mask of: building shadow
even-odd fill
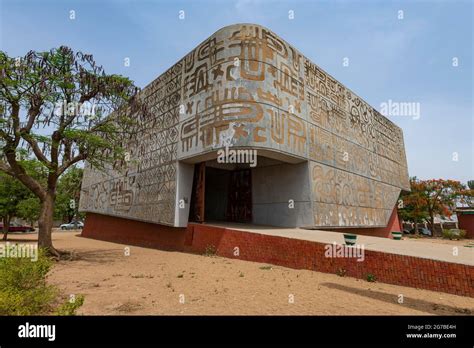
[[[443,304],[439,304],[431,301],[424,300],[403,296],[403,304],[398,304],[398,295],[375,290],[361,289],[357,288],[334,283],[327,283],[327,282],[320,285],[333,289],[343,291],[365,297],[382,301],[393,304],[397,304],[401,306],[436,315],[472,315],[474,312],[474,308],[462,308]]]

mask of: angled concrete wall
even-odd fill
[[[282,164],[253,168],[252,171],[252,203],[253,223],[257,224],[279,226],[284,227],[313,226],[313,220],[311,194],[311,189],[309,179],[308,166],[308,162],[296,164]]]

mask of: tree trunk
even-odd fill
[[[3,241],[7,241],[9,228],[10,226],[10,218],[9,216],[5,216],[3,219]]]
[[[429,219],[429,223],[427,224],[432,225],[428,227],[431,231],[433,237],[434,229],[434,217],[435,213],[434,208],[434,204],[433,207],[429,206],[428,209]]]
[[[434,216],[431,216],[430,224],[431,224],[430,228],[431,232],[431,237],[435,236],[434,235]]]
[[[53,247],[52,240],[53,215],[54,209],[55,196],[54,192],[49,191],[46,196],[46,197],[41,203],[41,210],[38,222],[39,231],[38,234],[38,247],[46,249],[47,252],[53,255],[58,257],[59,255],[58,251]]]

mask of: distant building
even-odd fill
[[[466,238],[474,238],[474,208],[464,207],[459,207],[456,209],[456,213],[458,221],[458,227],[461,229],[466,230]]]
[[[145,132],[129,142],[128,150],[131,159],[124,171],[111,170],[104,174],[86,166],[79,209],[87,213],[85,228],[104,215],[127,220],[121,233],[132,233],[133,221],[141,221],[161,226],[186,227],[189,221],[206,222],[215,221],[240,222],[287,227],[307,227],[325,229],[349,228],[356,232],[386,236],[391,229],[399,230],[396,203],[402,189],[410,190],[402,130],[286,42],[268,29],[252,24],[238,24],[222,28],[141,91],[141,96],[151,108],[153,116],[142,120],[147,126]]]

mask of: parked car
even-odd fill
[[[75,221],[73,222],[60,225],[61,230],[66,230],[81,229],[84,227],[83,223],[80,221]]]
[[[31,226],[28,226],[15,223],[11,223],[9,227],[9,232],[21,232],[25,233],[26,232],[30,232],[35,231],[35,228]],[[3,229],[3,223],[0,223],[0,231],[4,230]]]
[[[431,230],[430,230],[426,228],[422,227],[423,228],[419,228],[419,233],[427,236],[432,236],[432,234]]]
[[[432,231],[427,228],[423,227],[419,227],[418,230],[419,235],[432,236]],[[405,234],[415,234],[415,230],[414,228],[410,230],[408,229],[404,229],[403,232]]]

